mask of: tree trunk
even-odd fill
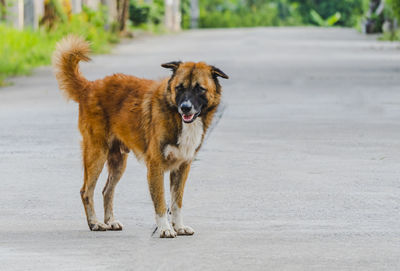
[[[0,20],[5,20],[6,18],[6,0],[0,0]]]
[[[118,18],[119,31],[123,32],[126,28],[126,21],[128,20],[129,14],[129,0],[117,0],[117,4]]]
[[[39,22],[40,25],[44,25],[49,28],[52,29],[55,24],[58,17],[57,16],[57,12],[56,8],[54,4],[55,3],[50,0],[44,2],[44,13],[42,18]]]

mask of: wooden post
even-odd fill
[[[180,4],[180,0],[174,0],[173,11],[173,31],[180,31],[181,29],[181,15]]]
[[[34,12],[35,14],[34,0],[24,0],[24,27],[36,28],[35,27],[35,20]]]
[[[172,8],[173,0],[165,0],[164,3],[165,9],[164,20],[165,26],[167,30],[171,30],[172,26]]]
[[[44,9],[44,0],[24,0],[24,27],[30,27],[33,29],[38,29],[40,17],[43,15]]]
[[[180,0],[165,0],[165,24],[166,28],[170,31],[179,31],[181,28],[181,21],[180,4]]]
[[[72,8],[72,13],[77,14],[75,13],[80,13],[82,10],[82,0],[71,0]]]
[[[39,26],[39,22],[41,18],[44,14],[44,1],[46,0],[35,0],[35,20],[37,21],[37,25]]]
[[[189,26],[193,29],[199,28],[198,27],[198,22],[200,15],[199,4],[198,0],[191,0],[190,8],[191,26]]]
[[[23,0],[15,0],[11,3],[13,4],[8,8],[6,16],[8,22],[9,21],[15,28],[19,29],[23,29],[24,23],[24,4]]]
[[[100,0],[83,0],[83,4],[87,6],[92,9],[97,10],[100,2]]]
[[[102,0],[101,3],[107,7],[108,13],[108,19],[109,23],[114,22],[115,22],[118,20],[118,16],[117,5],[116,0]]]

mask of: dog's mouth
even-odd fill
[[[194,120],[194,114],[186,115],[187,114],[182,114],[182,118],[184,122],[190,122]]]
[[[187,123],[191,123],[192,122],[196,119],[199,114],[200,113],[195,113],[197,114],[181,114],[181,115],[183,122]]]

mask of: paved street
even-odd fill
[[[145,167],[131,155],[126,172],[117,188],[115,204],[116,217],[126,226],[122,232],[89,232],[79,194],[83,174],[80,151],[80,136],[77,128],[78,106],[73,102],[66,102],[58,89],[50,67],[39,68],[29,77],[13,79],[15,85],[0,89],[0,270],[13,270],[400,270],[400,44],[380,42],[364,36],[351,29],[297,28],[255,28],[245,29],[190,31],[172,35],[138,38],[117,46],[111,55],[94,56],[92,63],[82,65],[83,72],[91,80],[113,73],[121,72],[149,78],[161,78],[169,75],[169,71],[160,67],[161,63],[176,60],[203,60],[220,68],[230,76],[229,80],[220,79],[224,89],[222,117],[208,138],[192,168],[185,193],[183,210],[186,224],[197,230],[195,236],[161,239],[151,234],[155,227],[153,208],[147,186]],[[103,217],[101,190],[106,180],[104,171],[97,185],[95,203],[99,218]]]

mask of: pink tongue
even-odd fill
[[[183,119],[186,121],[188,121],[192,120],[192,119],[194,115],[193,114],[191,115],[183,115]]]

